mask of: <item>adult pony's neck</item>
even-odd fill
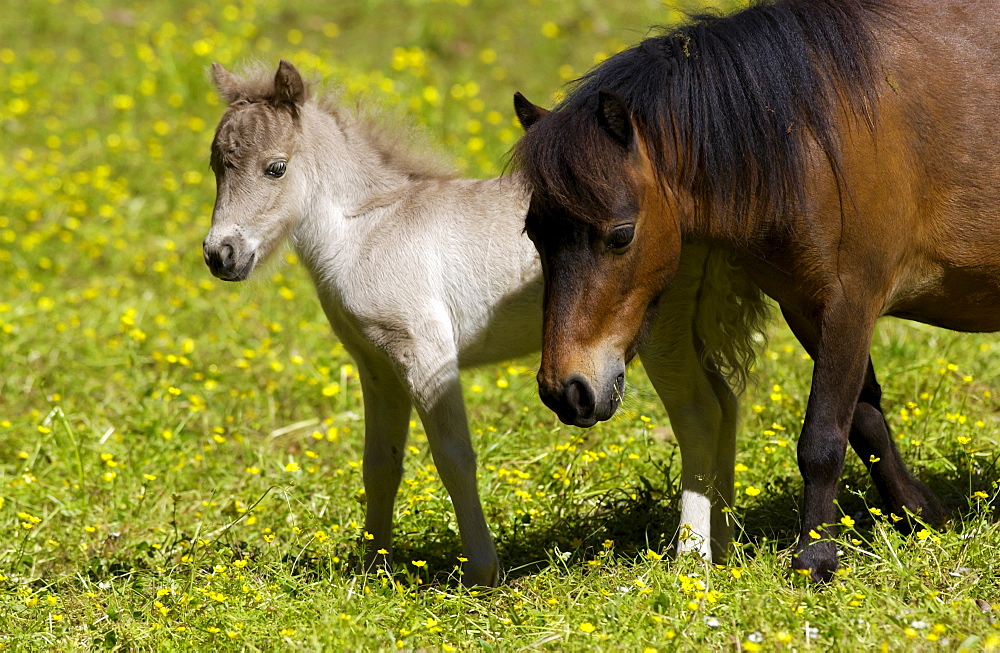
[[[597,95],[602,89],[617,94],[630,112],[659,180],[693,199],[696,214],[687,230],[721,229],[738,238],[758,220],[781,222],[801,206],[804,196],[804,171],[817,146],[839,180],[839,144],[845,116],[867,129],[872,126],[881,73],[877,28],[893,14],[892,0],[783,0],[758,4],[728,17],[699,17],[689,25],[647,40],[608,59],[583,77],[554,112],[579,114],[579,119],[563,121],[561,134],[551,136],[568,144],[576,140],[566,129],[587,130],[596,129]],[[591,170],[603,157],[570,152],[545,141],[547,135],[530,133],[532,152],[517,156],[530,179],[560,184],[556,167],[582,178],[598,178]],[[611,204],[614,188],[604,190],[588,200]],[[572,194],[569,188],[556,189],[560,197]]]

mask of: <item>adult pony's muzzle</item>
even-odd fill
[[[257,255],[253,251],[248,255],[243,254],[240,240],[228,235],[216,244],[207,239],[203,242],[203,254],[206,264],[214,276],[220,279],[228,281],[241,281],[246,279],[253,270]]]
[[[620,372],[610,387],[599,393],[583,375],[574,374],[564,383],[546,383],[540,373],[538,377],[539,395],[545,405],[558,415],[561,421],[566,424],[585,428],[610,418],[618,408],[624,395],[625,383],[624,372]]]

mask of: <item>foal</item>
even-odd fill
[[[393,505],[400,481],[410,412],[415,407],[426,430],[433,458],[454,505],[465,559],[462,581],[470,585],[497,585],[501,571],[477,491],[475,461],[459,379],[459,368],[506,360],[537,351],[541,341],[542,272],[534,248],[522,231],[529,198],[518,177],[486,180],[456,179],[431,167],[358,118],[337,107],[310,98],[298,70],[283,60],[275,75],[244,80],[213,64],[213,79],[219,93],[229,104],[216,131],[211,160],[217,183],[217,197],[203,256],[214,276],[231,281],[244,280],[287,235],[309,272],[332,328],[357,363],[363,391],[365,415],[364,485],[368,499],[365,527],[370,536],[365,564],[390,563],[376,552],[391,549]],[[653,324],[656,345],[643,350],[643,362],[671,418],[683,456],[681,519],[693,536],[679,541],[679,551],[693,549],[708,559],[722,559],[733,529],[723,509],[732,503],[736,401],[721,372],[728,369],[741,379],[762,312],[756,288],[732,275],[727,258],[705,248],[692,248],[681,260],[677,281],[663,300],[662,318]]]

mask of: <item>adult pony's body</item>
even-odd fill
[[[455,508],[465,558],[463,583],[494,586],[499,580],[499,564],[477,491],[476,468],[459,378],[459,368],[512,359],[536,351],[541,341],[542,275],[536,252],[522,231],[529,198],[518,178],[483,180],[457,179],[398,143],[399,132],[389,133],[328,101],[311,99],[296,68],[283,61],[274,75],[237,78],[216,64],[212,70],[216,87],[229,105],[219,124],[211,153],[217,184],[217,198],[203,255],[216,277],[234,281],[245,279],[287,235],[310,274],[331,326],[359,367],[365,410],[364,482],[367,496],[367,564],[388,563],[391,549],[393,505],[399,484],[411,410],[415,407],[425,428],[433,458]],[[727,256],[694,248],[680,264],[679,281],[663,301],[670,306],[670,318],[656,322],[657,342],[642,352],[646,368],[669,413],[683,455],[681,523],[688,525],[693,537],[679,542],[679,550],[693,549],[709,558],[723,556],[733,528],[723,510],[732,502],[736,412],[735,398],[720,373],[720,366],[743,368],[760,311],[756,289],[732,276]]]
[[[614,368],[634,351],[651,302],[671,283],[683,242],[710,244],[732,250],[764,291],[779,303],[785,318],[814,361],[812,385],[797,455],[805,486],[801,531],[793,566],[823,580],[837,568],[834,542],[809,535],[836,521],[834,501],[848,441],[863,460],[890,511],[902,517],[907,509],[932,522],[944,518],[935,497],[909,474],[889,436],[880,405],[881,393],[868,352],[876,319],[886,314],[962,331],[1000,331],[1000,39],[994,2],[946,0],[788,0],[758,5],[727,18],[705,18],[666,36],[652,38],[615,56],[588,74],[556,110],[547,114],[518,96],[518,114],[529,127],[514,157],[533,191],[526,227],[542,254],[547,296],[540,388],[564,413],[573,410],[565,379],[584,377],[599,397],[611,382],[601,370]],[[589,297],[587,312],[566,311],[578,295]],[[611,303],[623,305],[613,324],[604,318]],[[579,369],[578,360],[600,361],[588,369]]]

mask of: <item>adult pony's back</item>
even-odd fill
[[[811,392],[797,454],[805,485],[801,531],[794,566],[826,579],[838,565],[834,542],[814,535],[836,520],[834,501],[848,441],[861,456],[890,511],[902,517],[908,509],[933,522],[943,517],[935,497],[909,474],[889,436],[880,405],[881,393],[868,352],[875,320],[887,314],[963,331],[1000,331],[1000,33],[995,24],[995,2],[946,0],[789,0],[758,5],[727,18],[707,18],[619,53],[584,77],[561,105],[548,114],[518,96],[518,114],[529,128],[514,155],[533,192],[526,227],[543,258],[546,275],[546,311],[540,389],[563,412],[571,403],[565,360],[594,360],[590,372],[573,371],[599,394],[609,381],[598,372],[633,351],[657,298],[673,279],[682,241],[714,243],[736,252],[760,287],[779,303],[792,329],[815,361]],[[588,297],[588,311],[566,314],[580,296]],[[620,303],[614,322],[605,313]]]

